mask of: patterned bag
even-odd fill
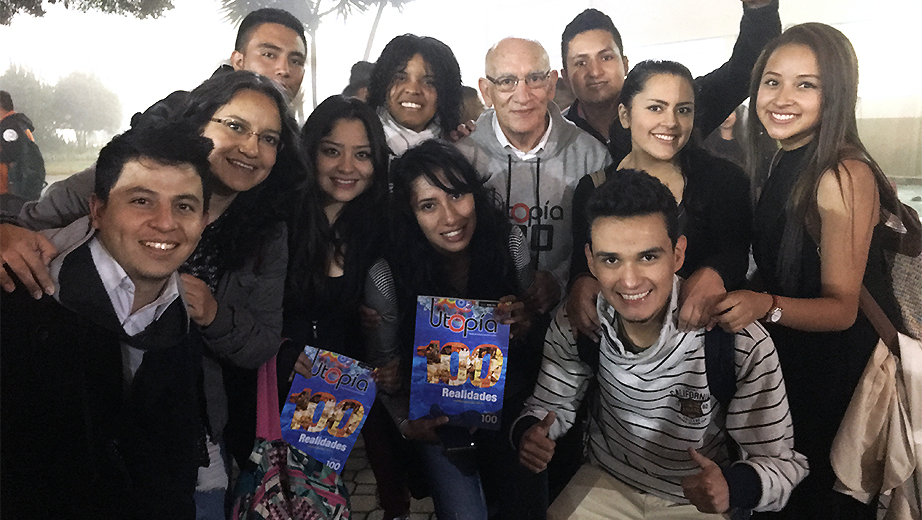
[[[885,252],[891,271],[894,295],[899,303],[905,329],[914,339],[922,339],[922,224],[915,210],[904,204],[900,204],[897,215],[881,210],[885,219]]]
[[[232,516],[233,520],[348,520],[350,516],[350,507],[347,489],[338,474],[324,464],[287,444],[281,437],[275,362],[275,357],[259,369],[257,395],[257,440],[246,467],[242,469],[236,488],[236,499]]]

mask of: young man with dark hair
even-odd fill
[[[294,98],[299,91],[303,79],[306,56],[306,40],[303,25],[298,19],[285,10],[274,8],[262,8],[248,14],[241,22],[230,62],[234,70],[247,70],[261,74],[273,80],[283,87],[290,99]]]
[[[0,457],[3,461],[0,484],[4,514],[15,518],[195,518],[194,494],[199,466],[207,463],[200,380],[201,352],[191,333],[176,270],[195,249],[207,220],[208,189],[203,179],[209,172],[210,141],[198,135],[198,129],[174,124],[168,126],[135,128],[115,137],[100,153],[90,216],[47,235],[61,253],[50,264],[55,292],[36,301],[24,290],[0,294],[0,346],[3,362],[0,368]]]
[[[565,117],[603,143],[607,143],[615,169],[632,149],[630,131],[622,125],[618,118],[619,99],[628,67],[620,35],[609,17],[596,9],[587,9],[575,17],[564,30],[561,43],[563,62],[562,77],[567,81],[577,98],[566,111]],[[743,0],[743,13],[739,34],[730,59],[719,68],[695,80],[696,90],[694,129],[702,135],[707,135],[719,126],[747,96],[752,68],[765,44],[780,33],[781,28],[777,0]],[[568,312],[573,327],[589,337],[598,335],[599,324],[594,321],[593,303],[600,287],[582,260],[582,244],[574,239],[570,266]],[[574,207],[583,207],[594,189],[594,179],[587,177],[580,180],[573,195]],[[588,229],[573,229],[576,237],[587,237]],[[690,319],[692,306],[686,306],[686,319]]]
[[[577,99],[565,112],[565,117],[608,146],[614,163],[618,164],[631,150],[630,134],[617,123],[619,99],[622,85],[629,68],[620,33],[609,16],[595,9],[587,9],[575,17],[564,29],[561,41],[561,55],[563,60],[562,77],[569,84]],[[704,135],[710,134],[747,96],[749,78],[753,65],[765,44],[780,33],[781,28],[778,13],[778,0],[742,0],[744,9],[739,35],[730,59],[718,69],[696,80],[700,92],[696,105],[695,127]]]
[[[675,274],[684,260],[685,238],[679,234],[678,209],[670,190],[645,172],[623,170],[596,190],[587,207],[592,239],[585,249],[591,270],[603,287],[595,305],[603,329],[594,366],[570,329],[566,313],[561,309],[548,331],[539,381],[512,433],[519,446],[520,461],[535,472],[543,472],[555,451],[555,441],[573,425],[581,402],[590,397],[589,461],[583,465],[548,511],[549,518],[721,518],[733,508],[778,511],[786,502],[792,489],[807,473],[807,459],[793,450],[793,433],[783,379],[774,345],[762,326],[754,323],[732,336],[733,348],[727,347],[733,361],[727,375],[735,391],[724,401],[714,394],[717,375],[708,361],[705,330],[678,332],[676,298],[682,281]],[[741,448],[743,457],[732,463],[729,438]]]

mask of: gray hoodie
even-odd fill
[[[512,223],[520,227],[528,242],[535,269],[550,271],[565,293],[572,244],[572,199],[577,183],[583,176],[603,168],[611,162],[610,155],[604,146],[590,135],[562,117],[557,107],[550,103],[548,111],[552,120],[551,131],[546,144],[532,159],[522,160],[510,149],[501,146],[494,131],[495,110],[487,108],[476,122],[476,130],[456,145],[485,179],[486,186],[492,189],[507,211]]]

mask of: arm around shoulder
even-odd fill
[[[244,368],[257,368],[277,353],[281,341],[282,319],[282,302],[287,269],[287,229],[284,223],[278,223],[275,230],[266,236],[257,260],[245,263],[241,269],[225,274],[218,286],[217,294],[218,310],[214,320],[209,326],[202,329],[208,346],[216,355]]]

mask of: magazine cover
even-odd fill
[[[341,471],[357,438],[375,398],[376,388],[371,375],[373,368],[346,356],[307,346],[303,350],[312,360],[312,376],[308,378],[296,373],[281,413],[282,436],[285,441],[324,463],[335,471]]]
[[[419,296],[417,304],[415,350],[412,367],[409,420],[447,415],[452,425],[493,429],[499,429],[509,341],[509,327],[494,320],[492,315],[498,302]]]

